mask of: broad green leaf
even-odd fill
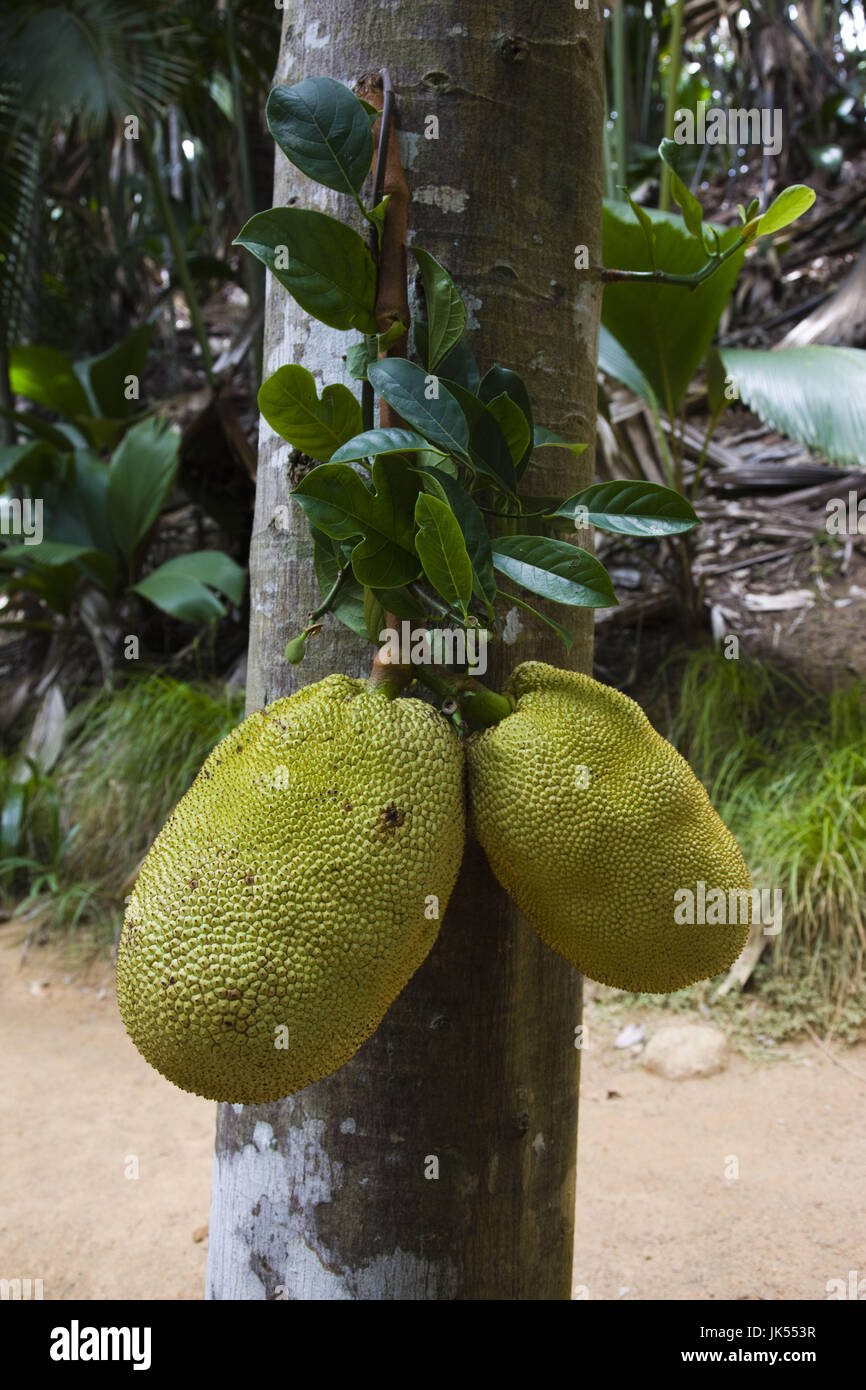
[[[478,391],[480,383],[480,374],[474,355],[463,338],[448,354],[439,365],[439,375],[444,379],[455,382],[474,394]],[[425,365],[428,361],[428,326],[424,320],[415,318],[412,325],[416,353]]]
[[[113,558],[104,552],[87,546],[49,540],[44,540],[38,545],[17,545],[0,548],[0,565],[29,570],[48,569],[53,571],[67,566],[94,579],[106,591],[111,592],[115,582],[115,567]]]
[[[570,443],[562,439],[559,435],[543,426],[536,426],[533,433],[533,448],[550,447],[562,447],[567,449],[576,456],[582,453],[589,446],[585,443]]]
[[[609,575],[600,562],[587,552],[564,541],[529,535],[517,535],[497,538],[492,541],[493,560],[495,567],[520,586],[553,601],[572,606],[605,607],[618,605]]]
[[[508,594],[498,589],[495,596],[507,604],[515,604],[548,626],[558,634],[565,644],[566,650],[570,650],[574,640],[572,634],[552,618],[532,606],[524,600],[512,594]]]
[[[364,590],[351,575],[344,582],[330,610],[334,616],[350,630],[365,639],[367,635],[364,617]],[[313,566],[322,601],[329,594],[338,576],[339,567],[334,544],[329,538],[311,526],[310,530],[314,541]]]
[[[602,322],[648,380],[660,404],[671,417],[679,410],[687,389],[707,351],[742,264],[744,247],[694,289],[673,285],[632,282],[606,284],[602,304]],[[603,259],[606,267],[645,271],[653,269],[642,228],[625,203],[606,203],[603,212]],[[655,229],[655,269],[688,275],[706,265],[707,253],[701,241],[690,234],[680,217],[646,209]],[[721,247],[726,250],[741,234],[741,229],[719,229]]]
[[[373,142],[369,117],[358,98],[343,84],[329,77],[307,78],[291,87],[276,87],[270,92],[266,106],[266,118],[271,134],[287,158],[304,173],[319,183],[338,192],[358,195],[370,170],[373,156]]]
[[[363,424],[361,406],[351,391],[343,383],[333,383],[323,388],[321,400],[317,395],[315,378],[308,370],[296,363],[281,367],[263,383],[258,393],[259,409],[270,427],[289,443],[317,460],[328,461],[336,449],[361,430]]]
[[[430,447],[427,439],[416,432],[399,428],[376,428],[356,435],[336,451],[331,460],[335,463],[353,461],[369,457],[375,457],[386,454],[428,452]]]
[[[109,469],[96,454],[87,449],[78,449],[71,455],[64,456],[61,470],[56,478],[47,482],[43,492],[44,503],[43,518],[45,536],[52,540],[83,546],[90,550],[104,552],[113,558],[120,558],[109,515],[108,497]]]
[[[248,221],[233,243],[243,246],[265,264],[304,310],[327,325],[340,330],[356,329],[365,334],[377,334],[375,306],[377,276],[372,256],[360,235],[350,227],[320,212],[290,207],[280,207],[257,214]]]
[[[378,589],[374,591],[380,599],[382,606],[386,613],[390,613],[399,618],[414,622],[427,623],[427,613],[423,606],[404,586],[398,589]]]
[[[436,493],[449,504],[460,526],[471,563],[476,582],[476,591],[486,604],[491,604],[495,598],[496,584],[492,560],[491,544],[483,515],[475,502],[457,480],[446,474],[440,469],[418,461],[415,469],[423,473],[426,485],[435,486]]]
[[[366,380],[369,365],[378,360],[378,349],[376,336],[368,335],[360,342],[349,346],[346,353],[346,363],[349,374],[355,379]]]
[[[217,550],[202,550],[176,556],[162,564],[153,574],[178,576],[194,580],[218,590],[238,606],[242,602],[247,572],[224,552]]]
[[[449,605],[459,607],[465,618],[472,593],[473,581],[472,566],[460,527],[450,507],[438,498],[422,493],[416,499],[415,518],[419,528],[415,540],[416,548],[427,580]]]
[[[36,346],[12,346],[9,350],[9,383],[13,395],[23,396],[67,418],[92,415],[92,410],[85,390],[78,378],[70,361],[63,353],[53,348]]]
[[[108,473],[108,517],[116,544],[126,559],[131,561],[137,546],[153,524],[174,486],[178,465],[179,436],[154,419],[147,419],[129,430],[113,454]]]
[[[469,427],[458,402],[440,379],[404,359],[391,358],[372,364],[368,370],[368,379],[376,392],[386,400],[408,424],[420,432],[431,444],[446,453],[453,453],[462,458],[468,457]]]
[[[676,173],[671,174],[671,193],[676,203],[680,206],[686,226],[693,236],[700,236],[703,222],[703,209],[701,204],[686,186]]]
[[[132,587],[132,591],[137,593],[174,618],[189,622],[199,622],[225,616],[225,607],[205,584],[189,576],[176,573],[165,573],[165,566],[161,566]]]
[[[370,641],[377,646],[384,640],[380,635],[386,627],[386,611],[376,590],[369,588],[364,588],[364,621],[366,633]]]
[[[657,411],[658,402],[652,387],[643,373],[626,351],[605,326],[601,323],[599,334],[598,368],[607,375],[626,386],[636,395],[649,404],[653,411]]]
[[[685,496],[672,489],[644,481],[616,480],[592,485],[562,503],[551,515],[570,518],[578,524],[588,524],[613,533],[645,537],[655,537],[686,532],[701,523]]]
[[[420,488],[420,479],[397,458],[383,456],[373,461],[373,492],[348,464],[323,464],[311,471],[291,493],[302,507],[311,524],[334,539],[346,541],[361,537],[352,550],[352,568],[359,584],[375,588],[397,588],[419,577],[421,566],[415,550],[414,504]]]
[[[137,326],[118,343],[103,354],[75,364],[77,371],[84,370],[99,414],[112,421],[123,421],[141,407],[138,399],[129,393],[128,377],[134,376],[140,380],[143,373],[155,326],[153,322],[146,322]]]
[[[529,393],[523,379],[510,369],[494,365],[485,375],[478,388],[478,394],[483,401],[488,404],[503,393],[521,410],[528,424],[529,435],[523,456],[515,461],[517,477],[521,476],[528,464],[532,451],[533,412]]]
[[[53,471],[57,461],[57,454],[49,442],[40,438],[21,444],[0,446],[0,482],[7,487],[11,485],[39,486],[42,479]]]
[[[448,381],[447,386],[460,406],[468,426],[470,438],[469,458],[478,472],[494,481],[498,487],[510,495],[515,495],[517,486],[516,472],[508,444],[497,420],[489,408],[479,398],[456,383]]]
[[[816,196],[815,191],[804,185],[791,185],[778,194],[764,214],[758,219],[757,235],[761,236],[776,232],[796,221],[814,204]]]
[[[34,412],[16,411],[0,406],[0,419],[12,420],[17,433],[29,434],[50,443],[61,452],[70,452],[75,448],[87,446],[88,440],[82,431],[65,423],[50,423]]]
[[[462,338],[467,325],[467,312],[463,301],[448,272],[430,253],[413,246],[411,249],[418,262],[421,273],[427,317],[427,345],[426,360],[429,371],[436,371],[443,361]]]
[[[723,363],[740,397],[761,419],[788,436],[808,446],[834,463],[856,466],[866,465],[866,350],[823,345],[766,350],[719,348]]]
[[[487,402],[487,408],[496,420],[505,439],[516,470],[531,450],[532,438],[528,419],[519,406],[507,394],[503,393]]]

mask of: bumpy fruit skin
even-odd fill
[[[154,842],[141,870],[129,902],[118,951],[117,987],[122,1018],[133,1042],[150,1064],[180,1088],[211,1099],[255,1104],[284,1097],[333,1072],[348,1060],[370,1035],[434,944],[464,848],[463,755],[450,723],[426,703],[373,691],[362,681],[335,674],[248,717],[215,748]]]
[[[515,711],[494,727],[472,737],[467,745],[472,826],[497,876],[541,938],[591,979],[631,991],[667,993],[718,973],[736,960],[748,936],[748,925],[676,924],[674,890],[724,889],[749,890],[751,879],[736,842],[711,806],[707,794],[682,756],[653,729],[642,709],[627,696],[584,675],[529,661],[515,668],[508,687],[517,700]]]

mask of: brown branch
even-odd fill
[[[381,245],[378,255],[378,289],[375,310],[379,335],[386,333],[394,322],[399,321],[408,326],[410,320],[408,300],[406,239],[407,235],[408,189],[401,163],[394,124],[392,119],[385,153],[384,176],[379,179],[378,154],[374,167],[374,183],[379,182],[383,196],[389,194]],[[382,111],[385,98],[385,81],[382,74],[368,74],[361,78],[357,88],[358,96]],[[380,403],[380,424],[381,428],[406,427],[405,423],[383,399]],[[382,356],[406,357],[407,353],[407,335],[403,334]],[[381,124],[381,118],[375,123],[373,134],[377,143]]]

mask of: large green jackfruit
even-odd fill
[[[158,836],[142,867],[128,905],[118,951],[118,998],[129,1036],[151,1065],[182,1089],[213,1099],[249,1103],[282,1098],[331,1073],[347,1061],[370,1035],[433,945],[457,875],[464,846],[463,757],[453,726],[430,705],[408,697],[391,700],[362,681],[336,674],[250,715],[215,748]]]
[[[682,756],[654,730],[642,709],[626,695],[583,675],[528,661],[516,668],[507,687],[516,700],[516,710],[495,726],[470,738],[467,747],[472,825],[493,870],[541,938],[591,979],[632,991],[669,992],[718,973],[737,959],[748,934],[749,873],[735,840],[711,806],[707,794]],[[690,893],[694,920],[688,924]]]

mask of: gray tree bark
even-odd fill
[[[568,1299],[571,1291],[581,1000],[579,975],[542,945],[492,877],[480,848],[472,842],[435,948],[370,1041],[334,1076],[272,1106],[218,1108],[207,1296],[218,1299]],[[524,374],[540,421],[571,440],[594,437],[599,287],[575,266],[575,246],[586,245],[592,264],[600,264],[602,91],[602,7],[578,9],[571,0],[376,5],[359,0],[287,0],[277,81],[327,74],[353,86],[366,72],[388,66],[397,93],[401,146],[410,189],[409,235],[446,264],[470,308],[470,338],[483,372],[495,360]],[[367,673],[373,650],[328,618],[300,668],[286,665],[282,648],[318,601],[304,516],[289,500],[288,447],[263,425],[251,565],[252,610],[248,705],[251,710],[333,671]],[[345,379],[346,336],[310,321],[271,278],[265,330],[265,376],[289,361],[305,364],[322,384]],[[504,658],[484,679],[494,684],[517,662],[530,657],[590,670],[591,615],[558,608],[577,638],[569,659],[549,628],[512,612]],[[563,450],[545,450],[530,479],[533,494],[567,496],[592,479],[592,450],[575,460]],[[347,201],[308,182],[277,155],[274,204],[296,201],[347,217]]]

